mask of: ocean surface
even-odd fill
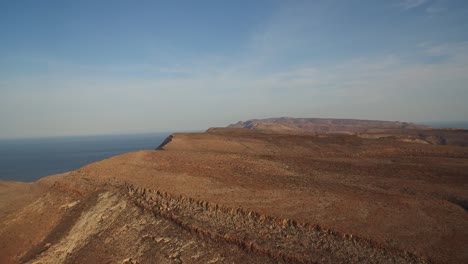
[[[125,153],[141,150],[151,150],[159,146],[170,133],[155,133],[151,134],[92,136],[65,137],[27,139],[0,140],[0,180],[10,180],[28,182],[35,181],[45,176],[62,173],[78,169],[84,165]]]

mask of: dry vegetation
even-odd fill
[[[404,142],[398,137],[366,138],[360,135],[265,133],[253,129],[213,129],[206,133],[174,134],[159,150],[130,153],[92,164],[70,173],[45,178],[33,184],[4,183],[0,184],[0,237],[0,263],[288,263],[467,263],[468,219],[466,209],[468,198],[468,147]]]

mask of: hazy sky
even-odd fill
[[[195,130],[224,125],[245,119],[283,116],[352,118],[415,121],[468,120],[468,0],[411,0],[245,1],[96,1],[0,1],[0,137],[18,137]]]

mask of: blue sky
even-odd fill
[[[0,138],[189,130],[205,129],[211,126],[223,126],[240,120],[279,116],[352,118],[415,121],[467,121],[468,114],[468,1],[462,0],[262,1],[0,1]]]

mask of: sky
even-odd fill
[[[68,1],[0,1],[0,138],[133,133],[200,130],[215,126],[224,126],[242,120],[272,117],[319,117],[394,120],[417,122],[450,121],[468,121],[468,0],[400,0],[250,1],[122,1],[118,0]]]

